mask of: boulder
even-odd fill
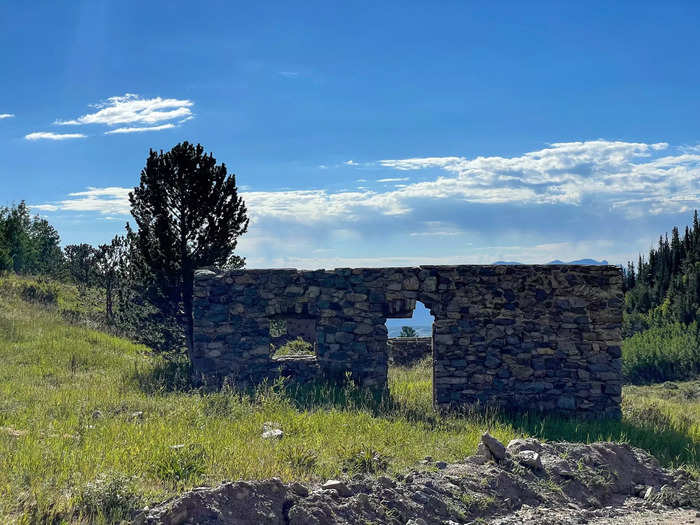
[[[492,436],[486,431],[481,437],[481,441],[486,447],[496,461],[500,461],[504,459],[506,455],[506,447],[502,443]]]
[[[335,490],[339,496],[344,497],[349,497],[353,495],[353,493],[345,483],[341,481],[333,479],[330,479],[323,484],[321,488],[326,489]]]

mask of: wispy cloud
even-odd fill
[[[523,155],[507,157],[431,157],[376,161],[383,169],[404,171],[429,170],[420,177],[427,180],[385,187],[376,186],[334,191],[322,188],[305,190],[241,191],[251,217],[251,230],[241,245],[258,257],[258,264],[274,266],[328,267],[335,259],[302,259],[316,248],[343,245],[350,252],[369,252],[365,247],[374,242],[376,254],[392,254],[397,246],[407,253],[406,237],[411,236],[411,252],[430,253],[470,253],[485,243],[510,243],[512,250],[492,250],[482,257],[470,256],[463,259],[483,263],[499,259],[541,262],[556,258],[564,260],[589,257],[621,262],[648,248],[648,231],[660,232],[673,226],[683,216],[700,206],[700,154],[663,144],[600,141],[556,143]],[[129,214],[128,188],[93,188],[69,195],[65,200],[40,204],[42,211],[94,211],[110,216]],[[552,246],[533,248],[557,241],[571,243],[566,250]],[[295,242],[286,244],[279,238],[281,229]],[[527,247],[527,253],[516,251],[517,242]],[[612,244],[584,244],[601,239]],[[447,263],[463,260],[452,256]],[[429,258],[414,257],[425,264]]]
[[[86,135],[81,133],[67,133],[39,132],[34,132],[29,134],[25,135],[25,139],[30,141],[43,140],[49,140],[58,141],[70,139],[86,138]]]
[[[407,181],[410,179],[407,177],[403,178],[386,178],[378,179],[377,182],[382,183],[401,182]]]
[[[116,187],[96,188],[91,187],[84,191],[70,193],[67,199],[54,203],[39,204],[29,206],[33,209],[50,212],[59,211],[88,212],[98,212],[107,215],[128,215],[130,212],[130,204],[128,198],[129,193],[133,188]]]
[[[114,129],[109,131],[105,132],[106,135],[115,134],[137,133],[149,131],[155,131],[173,128],[176,126],[171,123],[156,126],[144,127],[126,127]]]
[[[252,214],[305,223],[341,219],[353,221],[371,212],[382,215],[407,215],[429,203],[450,203],[464,207],[466,203],[485,205],[508,204],[518,205],[555,205],[578,206],[592,199],[599,205],[606,205],[610,210],[619,209],[630,215],[638,213],[681,213],[700,205],[700,154],[679,152],[662,155],[669,147],[666,143],[646,144],[597,140],[588,142],[556,143],[543,149],[515,157],[439,157],[380,160],[381,166],[404,171],[439,167],[446,174],[427,181],[405,184],[383,191],[364,189],[332,192],[324,189],[270,191],[245,193]],[[399,182],[409,178],[387,177],[377,182]]]
[[[352,160],[347,160],[349,161],[346,161],[342,164],[349,166],[356,166],[360,165],[356,162]]]
[[[191,108],[194,104],[191,100],[159,97],[151,98],[143,98],[136,94],[128,93],[122,96],[109,97],[106,101],[92,105],[97,111],[83,115],[75,119],[63,120],[57,120],[54,124],[65,125],[101,124],[112,126],[127,124],[139,124],[152,125],[171,120],[187,118],[192,115]]]
[[[279,74],[280,75],[286,78],[296,78],[300,76],[300,72],[296,71],[280,71]]]
[[[10,113],[0,113],[0,120],[3,119],[11,118],[15,117],[15,115]]]

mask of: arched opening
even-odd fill
[[[387,318],[386,324],[388,337],[389,379],[389,388],[392,395],[397,401],[408,404],[432,405],[433,387],[432,340],[434,317],[428,308],[420,301],[416,301],[412,314],[410,318],[403,316],[399,318]]]

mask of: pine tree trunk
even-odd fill
[[[113,318],[113,286],[109,284],[106,288],[106,314],[108,323],[112,324]]]
[[[187,348],[188,356],[191,363],[193,362],[194,343],[193,338],[193,284],[194,274],[191,261],[188,258],[183,261],[183,299],[184,321],[184,326]]]

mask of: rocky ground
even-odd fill
[[[325,524],[397,524],[404,525],[485,523],[503,525],[527,524],[548,525],[576,523],[592,523],[597,525],[663,523],[700,523],[700,483],[683,470],[669,471],[660,468],[653,456],[625,444],[599,443],[588,445],[573,443],[543,443],[531,438],[511,441],[507,447],[485,433],[476,454],[459,463],[448,464],[427,458],[414,470],[392,478],[386,476],[372,477],[358,475],[345,480],[330,480],[320,486],[306,486],[299,483],[284,484],[279,480],[229,482],[214,488],[195,489],[174,500],[144,511],[134,520],[140,524],[229,524],[233,525],[262,524],[318,525]]]

